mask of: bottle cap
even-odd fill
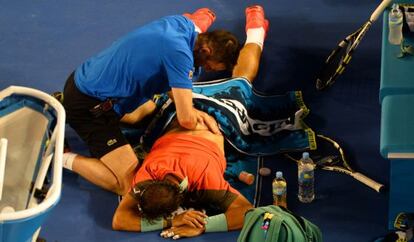
[[[394,17],[396,16],[401,17],[402,17],[402,11],[400,9],[398,4],[394,3],[392,6],[392,8],[390,12],[390,15]]]
[[[302,157],[304,159],[308,159],[309,157],[309,153],[307,152],[303,152]]]
[[[397,10],[399,6],[398,4],[394,3],[393,2],[392,9],[393,10]]]
[[[283,176],[283,175],[282,171],[277,171],[276,174],[276,178],[282,178]]]

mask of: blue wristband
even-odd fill
[[[155,220],[150,223],[147,219],[143,218],[141,218],[141,232],[147,232],[152,231],[159,230],[163,229],[163,219],[162,217]]]

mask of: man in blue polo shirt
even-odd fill
[[[176,107],[178,123],[185,129],[192,130],[200,123],[205,125],[214,133],[220,133],[215,120],[207,114],[192,107],[192,81],[198,74],[201,67],[208,71],[231,70],[236,63],[240,48],[236,37],[229,32],[220,30],[205,32],[215,19],[214,13],[205,7],[191,14],[168,16],[139,28],[116,41],[108,48],[87,60],[72,73],[65,84],[63,104],[67,115],[67,121],[86,143],[92,156],[88,157],[69,152],[63,155],[63,167],[74,171],[93,183],[121,195],[126,193],[130,187],[131,181],[138,163],[137,157],[120,130],[120,122],[137,123],[142,119],[141,111],[154,109],[153,103],[148,101],[156,94],[168,92]]]

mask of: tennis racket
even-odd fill
[[[343,150],[337,142],[325,136],[321,135],[317,135],[317,139],[318,151],[310,151],[312,159],[314,160],[316,167],[320,169],[342,173],[350,176],[378,192],[382,192],[384,185],[377,182],[359,172],[354,171],[349,164],[345,157]],[[294,158],[295,154],[287,154],[286,152],[285,156],[289,159],[298,163],[300,158],[300,154],[296,154],[297,158]],[[321,150],[326,149],[327,145],[331,146],[329,152],[334,154],[328,155],[321,155]]]
[[[393,0],[383,0],[379,6],[375,10],[372,14],[369,20],[361,26],[358,30],[353,33],[349,35],[339,43],[337,47],[333,50],[325,61],[323,66],[317,78],[316,83],[316,90],[322,90],[332,85],[338,77],[340,75],[343,73],[347,65],[350,61],[353,53],[366,33],[370,28],[373,22],[375,22],[385,9]]]

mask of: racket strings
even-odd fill
[[[338,163],[339,159],[340,158],[336,155],[327,155],[329,156],[322,157],[318,159],[314,159],[316,160],[315,164],[318,166],[334,165]]]
[[[316,166],[321,168],[328,167],[335,167],[353,172],[354,171],[350,166],[345,156],[345,154],[342,148],[337,142],[330,138],[323,135],[318,134],[317,137],[320,138],[319,142],[318,142],[320,146],[321,141],[324,142],[328,143],[330,146],[334,148],[335,152],[335,154],[324,155],[319,153],[320,154],[311,154],[311,158],[312,158]],[[294,158],[291,154],[285,153],[284,156],[290,160],[294,161],[297,163],[299,162],[300,158],[298,159]]]
[[[331,53],[326,60],[322,69],[316,81],[316,86],[317,90],[321,90],[328,87],[333,85],[337,78],[344,72],[346,67],[352,59],[352,54],[359,44],[361,40],[369,29],[373,22],[368,21],[356,31],[344,38],[338,45]]]
[[[335,141],[334,140],[323,135],[317,135],[317,136],[325,141],[326,141],[333,145],[333,146],[336,150],[338,152],[339,156],[337,156],[336,162],[330,164],[339,164],[349,170],[353,172],[353,170],[348,163],[343,150],[341,146]]]
[[[332,85],[338,77],[338,76],[344,72],[346,66],[350,61],[352,56],[352,52],[356,49],[362,39],[371,26],[384,10],[392,1],[390,0],[383,0],[379,6],[375,10],[372,14],[369,20],[362,25],[359,29],[350,35],[340,42],[335,50],[331,54],[327,59],[323,68],[320,72],[316,81],[316,90],[322,90]],[[345,49],[346,46],[346,51],[340,51]]]

